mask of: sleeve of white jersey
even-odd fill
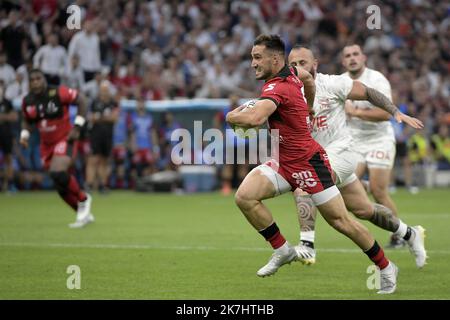
[[[328,88],[333,95],[337,96],[340,100],[344,101],[348,98],[347,97],[351,91],[353,86],[353,81],[350,77],[343,75],[330,75],[327,82],[328,82],[326,87]]]
[[[385,76],[382,73],[378,72],[377,71],[377,76],[375,81],[374,82],[373,88],[379,91],[389,98],[389,99],[392,103],[392,98],[391,87],[389,82]]]

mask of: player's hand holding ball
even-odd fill
[[[79,115],[77,115],[74,122],[74,125],[69,133],[68,137],[67,138],[68,142],[71,143],[79,139],[81,128],[86,122],[85,118]]]
[[[26,149],[28,148],[28,141],[30,136],[30,132],[26,129],[22,129],[20,135],[20,139],[19,143]]]
[[[241,138],[253,138],[257,136],[257,131],[258,127],[246,128],[235,125],[232,127],[236,135]],[[236,108],[235,112],[246,112],[250,110],[255,107],[257,100],[250,100],[245,103],[237,108]]]

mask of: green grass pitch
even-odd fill
[[[318,258],[316,265],[309,267],[296,263],[282,267],[274,277],[258,278],[255,273],[270,257],[271,249],[261,236],[250,226],[234,204],[233,197],[224,197],[217,193],[188,195],[142,194],[127,192],[113,192],[105,197],[94,193],[93,210],[97,221],[83,229],[69,229],[68,224],[74,220],[74,215],[54,192],[20,193],[14,196],[0,195],[0,299],[275,299],[450,299],[450,193],[448,189],[435,190],[425,190],[414,196],[401,190],[393,195],[404,221],[411,225],[422,224],[427,230],[426,243],[430,259],[424,269],[418,271],[408,250],[386,250],[387,255],[400,267],[397,293],[389,296],[380,296],[366,286],[370,261],[352,242],[329,227],[321,217],[318,221],[316,239]],[[285,237],[292,243],[298,242],[298,226],[292,196],[288,194],[266,202]],[[81,289],[67,289],[67,267],[75,264],[81,269]],[[366,223],[381,245],[386,245],[389,234]]]

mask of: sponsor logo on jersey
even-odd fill
[[[390,156],[389,153],[381,150],[374,150],[370,152],[369,157],[371,158],[375,158],[381,160],[390,160]]]
[[[69,97],[72,99],[70,100],[74,100],[76,98],[77,94],[77,90],[69,88],[68,91]]]
[[[48,114],[53,114],[58,112],[58,108],[54,102],[53,101],[49,101],[47,105],[46,112]]]
[[[296,184],[298,184],[299,188],[304,188],[305,186],[310,187],[314,187],[317,185],[317,181],[314,178],[311,172],[312,171],[306,170],[305,171],[301,171],[297,173],[293,173],[292,176],[295,180],[296,178]]]
[[[65,141],[60,141],[54,148],[54,153],[60,155],[64,155],[67,151],[67,142]]]
[[[28,117],[34,119],[32,118],[36,118],[37,114],[37,109],[35,105],[30,105],[32,106],[26,106],[26,113]]]
[[[292,80],[294,82],[297,84],[300,84],[300,80],[296,77],[293,77]]]
[[[39,130],[42,132],[52,132],[57,130],[57,126],[54,124],[50,123],[50,126],[49,123],[47,120],[48,119],[43,119],[43,120],[39,122]]]
[[[320,98],[319,97],[318,102],[320,106],[320,108],[318,109],[322,110],[320,111],[330,109],[330,102],[328,98]]]
[[[327,116],[323,115],[315,117],[312,119],[313,131],[319,131],[328,129]]]

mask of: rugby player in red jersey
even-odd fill
[[[95,220],[90,210],[91,206],[91,196],[81,189],[74,175],[69,172],[76,149],[77,140],[80,133],[80,128],[85,122],[86,105],[84,97],[76,90],[63,86],[52,88],[48,87],[43,72],[38,69],[34,69],[29,73],[30,93],[23,98],[22,106],[23,118],[20,142],[24,147],[28,147],[28,141],[33,125],[38,128],[40,135],[40,149],[41,159],[44,169],[48,171],[56,189],[63,200],[77,212],[76,221],[68,226],[74,228],[79,228]],[[69,120],[69,105],[78,105],[78,113],[72,126]]]
[[[285,60],[285,45],[278,35],[260,35],[255,39],[252,51],[252,66],[256,72],[256,79],[265,81],[261,95],[254,107],[241,113],[243,106],[239,107],[227,114],[226,120],[233,126],[246,128],[257,127],[268,121],[270,130],[279,130],[278,161],[272,160],[257,167],[248,174],[237,191],[235,198],[236,203],[250,223],[273,247],[274,253],[268,263],[256,272],[261,277],[272,275],[283,265],[299,259],[295,249],[286,241],[276,224],[271,213],[261,201],[299,188],[310,194],[314,203],[324,218],[333,228],[347,236],[364,251],[380,270],[380,289],[378,293],[386,294],[393,293],[396,287],[398,268],[385,257],[383,250],[374,239],[367,228],[351,217],[347,212],[343,199],[332,178],[332,173],[326,152],[310,135],[310,111],[313,107],[315,92],[314,78],[306,71],[298,67],[287,67]]]

